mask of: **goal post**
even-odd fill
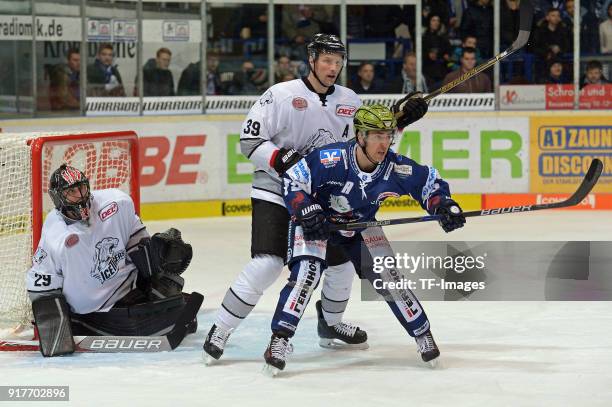
[[[39,242],[44,218],[54,207],[48,193],[49,177],[64,162],[83,171],[89,179],[92,191],[116,187],[132,196],[137,213],[140,206],[138,136],[132,131],[111,131],[107,132],[70,132],[0,133],[0,328],[13,327],[28,323],[31,317],[30,305],[25,287],[25,274],[31,266],[31,258]]]

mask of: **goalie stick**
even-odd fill
[[[192,292],[189,297],[182,312],[175,323],[173,328],[167,335],[153,336],[75,336],[74,339],[76,347],[76,352],[113,353],[126,353],[157,352],[170,351],[178,347],[187,334],[188,326],[191,321],[196,317],[204,298],[200,293]],[[0,340],[0,351],[39,351],[39,344],[38,340]]]
[[[491,67],[498,62],[512,54],[526,45],[530,36],[533,14],[533,9],[531,4],[531,0],[521,0],[519,12],[519,32],[517,37],[510,47],[487,61],[469,70],[458,78],[430,93],[423,98],[427,103],[432,99],[442,94],[447,92],[462,83]],[[394,115],[398,118],[404,114],[401,110]]]
[[[594,159],[591,164],[585,176],[577,190],[567,199],[563,201],[553,203],[506,207],[465,212],[463,214],[466,218],[471,217],[486,216],[513,213],[532,212],[532,211],[568,207],[577,205],[584,199],[593,188],[597,182],[603,170],[603,163],[598,159]],[[365,222],[359,222],[347,224],[334,224],[330,225],[330,230],[352,230],[378,226],[382,226],[433,221],[437,221],[441,218],[437,215],[417,217]]]

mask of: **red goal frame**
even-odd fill
[[[136,213],[140,214],[139,158],[138,137],[134,131],[108,131],[110,132],[65,134],[59,135],[39,135],[27,141],[31,149],[31,160],[32,172],[31,176],[32,186],[32,253],[36,250],[38,243],[40,239],[43,222],[43,185],[49,181],[43,179],[43,149],[46,143],[61,144],[68,144],[71,142],[83,142],[126,141],[129,143],[130,165],[130,195],[134,203]]]

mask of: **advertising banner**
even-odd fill
[[[21,122],[20,126],[3,125],[3,132],[71,130],[90,131],[134,130],[140,137],[141,193],[142,203],[159,202],[241,199],[249,197],[254,166],[240,151],[241,118],[230,117],[226,120],[209,120],[204,116],[167,116],[169,117],[94,119],[85,122],[69,119]],[[454,117],[425,119],[415,124],[396,138],[394,149],[418,162],[434,166],[450,184],[453,194],[464,193],[528,192],[529,134],[528,118],[497,118],[476,116],[467,118]]]
[[[570,110],[574,109],[574,84],[547,84],[545,85],[500,85],[500,106],[502,110]],[[580,90],[579,99],[579,105],[580,109],[612,109],[612,84],[603,84],[601,85],[588,85]]]
[[[536,194],[533,193],[529,194],[482,194],[482,209],[491,209],[510,206],[523,206],[539,204],[549,204],[564,201],[570,197],[570,193],[560,194],[545,193]],[[561,210],[612,210],[612,194],[592,194],[587,195],[584,200],[577,205],[565,208]]]
[[[500,85],[500,107],[504,110],[543,110],[546,108],[545,89],[545,85]]]
[[[593,192],[606,193],[612,193],[612,122],[609,116],[576,116],[566,117],[560,116],[531,117],[531,161],[530,178],[531,192],[538,193],[573,193],[589,168],[593,158],[598,158],[604,163],[604,170]]]
[[[494,111],[494,94],[444,94],[430,101],[429,111],[434,112],[463,111]],[[173,97],[147,97],[143,99],[143,115],[180,114],[198,114],[202,112],[202,96],[175,96]],[[88,97],[86,104],[86,115],[91,116],[132,115],[139,115],[140,101],[137,97]],[[254,103],[259,99],[260,95],[246,96],[224,95],[206,96],[205,108],[207,114],[246,114]],[[399,94],[387,95],[359,95],[365,104],[372,104],[379,103],[389,107],[404,96]],[[161,43],[147,41],[144,46],[150,55],[154,55],[156,49]],[[174,71],[171,66],[175,78],[180,77],[180,71]],[[131,75],[124,83],[132,84]],[[132,74],[128,68],[128,74]],[[188,49],[198,49],[192,47]]]

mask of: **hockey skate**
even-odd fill
[[[317,329],[320,339],[319,344],[321,347],[335,349],[358,349],[363,350],[368,348],[367,337],[367,333],[359,328],[348,323],[342,322],[330,327],[325,320],[323,315],[321,301],[316,301],[316,307],[318,318],[318,325]]]
[[[222,356],[227,341],[231,333],[231,330],[227,331],[213,324],[206,338],[205,342],[203,346],[203,357],[206,365],[211,365]]]
[[[264,353],[264,357],[266,364],[263,369],[263,373],[274,378],[281,370],[283,370],[286,364],[287,355],[293,352],[293,347],[289,342],[289,338],[276,334],[272,334],[270,343]]]
[[[418,348],[418,352],[421,356],[423,362],[427,363],[430,367],[435,368],[439,365],[439,358],[440,352],[438,348],[430,331],[429,330],[421,335],[415,338]]]

